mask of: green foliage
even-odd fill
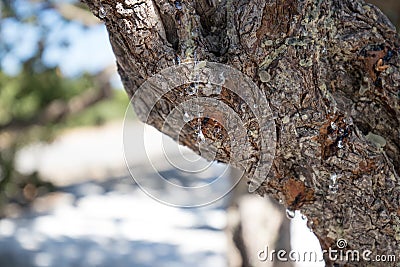
[[[63,77],[58,70],[54,68],[45,70],[36,74],[28,66],[24,66],[23,71],[13,78],[3,73],[0,73],[0,87],[2,88],[0,92],[0,126],[9,123],[13,120],[27,120],[31,119],[55,100],[68,100],[77,95],[94,86],[93,80],[88,74],[76,79],[67,79]]]
[[[98,79],[98,75],[83,73],[77,77],[64,77],[60,70],[57,66],[48,66],[43,60],[47,46],[55,46],[49,35],[48,26],[40,24],[39,18],[43,12],[51,11],[57,13],[56,3],[51,1],[38,2],[25,0],[7,1],[1,0],[0,5],[0,10],[3,20],[0,20],[0,31],[5,20],[12,21],[19,25],[28,25],[38,29],[38,40],[31,40],[37,43],[31,54],[17,59],[21,66],[19,73],[13,75],[7,74],[2,68],[0,72],[0,218],[5,215],[4,208],[7,203],[13,202],[25,206],[37,196],[54,189],[51,184],[41,181],[37,173],[22,176],[15,168],[15,156],[18,150],[29,143],[36,142],[50,141],[67,128],[80,126],[97,125],[110,120],[122,118],[129,100],[122,90],[102,91],[107,81],[103,79]],[[100,97],[96,96],[86,104],[84,111],[69,112],[70,102],[83,96],[90,95],[89,92],[98,92]],[[17,57],[13,49],[19,44],[14,44],[4,38],[0,38],[0,58],[10,55]],[[62,23],[80,26],[79,22],[64,18],[58,14]],[[52,110],[53,107],[59,108],[61,104],[61,112]],[[59,42],[60,50],[67,44]],[[76,3],[77,8],[82,7]],[[63,112],[66,108],[68,112]]]
[[[74,115],[66,119],[65,123],[61,124],[60,123],[61,129],[83,126],[92,125],[100,125],[108,121],[122,119],[125,113],[129,100],[126,94],[123,90],[115,90],[112,97],[96,104],[86,109],[86,110],[79,114]]]
[[[0,218],[2,214],[2,206],[10,202],[16,202],[22,205],[29,203],[30,198],[26,194],[26,187],[31,188],[36,194],[47,192],[53,187],[49,184],[42,182],[36,173],[26,176],[19,174],[14,167],[14,158],[18,149],[32,142],[45,141],[51,141],[60,133],[67,128],[101,124],[110,120],[123,118],[128,101],[125,93],[121,90],[114,90],[111,96],[88,107],[83,111],[64,118],[54,123],[48,123],[41,125],[35,123],[29,124],[39,114],[55,101],[67,101],[84,93],[89,89],[95,88],[96,84],[91,76],[87,74],[77,78],[64,78],[56,68],[51,68],[35,73],[25,65],[22,72],[13,77],[0,72],[0,124],[3,128],[0,132]],[[17,121],[22,122],[22,127],[10,130],[8,126]]]

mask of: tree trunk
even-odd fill
[[[267,196],[260,198],[259,196],[248,194],[248,187],[245,180],[238,183],[232,191],[230,195],[230,202],[227,211],[227,224],[225,231],[228,241],[227,257],[229,267],[243,267],[247,266],[256,267],[293,267],[293,262],[273,261],[263,261],[259,260],[258,252],[265,249],[268,245],[268,249],[277,251],[282,250],[291,251],[290,236],[290,221],[285,215],[285,209],[279,203]],[[235,172],[240,172],[238,169],[230,168],[230,177],[236,177]]]
[[[140,95],[135,107],[139,117],[190,148],[201,153],[194,133],[200,130],[194,126],[199,123],[206,139],[205,148],[215,152],[217,160],[229,163],[244,170],[259,195],[267,194],[280,201],[290,210],[299,210],[308,217],[310,227],[319,239],[323,249],[337,249],[344,245],[337,240],[344,239],[348,242],[344,250],[372,251],[371,259],[376,255],[397,254],[400,246],[400,126],[400,43],[395,28],[377,8],[360,0],[288,0],[284,1],[256,0],[237,1],[229,0],[168,1],[164,0],[127,0],[119,2],[115,0],[84,0],[94,14],[105,22],[117,61],[119,73],[128,94],[132,97],[149,77],[179,62],[184,63],[192,60],[198,69],[211,62],[219,62],[232,67],[250,78],[259,87],[250,99],[267,98],[269,107],[253,108],[238,96],[240,92],[229,90],[229,82],[222,81],[219,93],[207,94],[205,83],[195,84],[196,97],[219,100],[241,120],[237,134],[219,129],[228,119],[220,115],[221,111],[203,112],[200,119],[191,120],[180,130],[176,125],[178,117],[167,127],[163,126],[172,110],[181,103],[195,96],[181,85],[163,94],[155,85]],[[336,263],[351,266],[368,264],[337,259]],[[157,102],[147,118],[142,116],[155,98]],[[179,76],[189,75],[181,65]],[[253,123],[257,112],[264,118]],[[327,265],[334,263],[325,253]]]

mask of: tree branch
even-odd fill
[[[276,153],[271,170],[265,182],[258,190],[259,195],[268,194],[281,201],[290,209],[299,209],[308,217],[310,226],[319,239],[323,248],[336,248],[337,239],[344,238],[348,241],[348,249],[373,250],[374,254],[396,254],[400,245],[400,124],[400,42],[394,27],[377,8],[360,0],[266,1],[257,0],[187,1],[146,0],[118,2],[114,0],[100,1],[85,1],[95,15],[102,17],[107,27],[125,89],[131,97],[143,82],[151,76],[179,61],[192,61],[195,50],[197,59],[223,63],[238,69],[254,81],[268,100],[275,120],[277,136]],[[195,151],[199,151],[190,126],[177,133],[177,127],[163,128],[163,123],[172,109],[187,98],[173,90],[164,96],[147,122],[184,143]],[[217,98],[242,117],[239,98],[224,88]],[[212,134],[206,136],[213,140],[207,145],[222,152],[217,154],[217,160],[233,164],[238,163],[230,157],[228,143],[215,143]],[[256,145],[261,137],[254,139],[253,151],[248,154],[268,154]],[[218,123],[203,123],[205,133],[214,132]],[[242,167],[249,175],[253,175],[255,162]],[[98,13],[101,8],[108,10],[106,15]],[[149,89],[148,95],[157,94]],[[229,139],[225,133],[222,140]],[[247,131],[252,131],[247,123]]]
[[[68,101],[56,100],[52,102],[41,112],[29,120],[13,120],[6,124],[0,126],[0,131],[23,131],[28,128],[35,125],[38,126],[59,122],[71,115],[79,113],[88,107],[96,103],[109,97],[113,91],[109,80],[111,75],[114,71],[114,67],[110,66],[97,75],[95,79],[101,87],[97,88],[92,88],[85,91],[81,94],[72,98]]]

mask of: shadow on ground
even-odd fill
[[[80,183],[57,188],[56,192],[37,200],[29,211],[16,218],[0,219],[0,266],[9,267],[28,267],[32,266],[83,267],[91,266],[112,267],[197,266],[226,266],[225,255],[225,237],[223,231],[225,224],[225,200],[203,208],[195,209],[173,208],[162,204],[144,194],[130,176],[110,178],[104,181],[88,180]],[[150,180],[152,174],[147,172]]]

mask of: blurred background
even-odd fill
[[[306,219],[299,214],[289,222],[280,204],[266,198],[245,195],[246,187],[240,186],[223,199],[203,208],[185,209],[166,206],[154,200],[141,191],[127,171],[124,162],[122,141],[123,117],[129,101],[123,90],[116,71],[115,61],[104,25],[87,10],[85,6],[74,0],[45,1],[35,0],[1,0],[0,5],[0,240],[0,266],[139,266],[325,266],[321,262],[313,264],[261,263],[257,260],[257,253],[267,245],[270,249],[291,248],[300,251],[318,251],[318,242],[306,226]],[[381,7],[395,25],[400,26],[400,0],[371,1]],[[162,135],[154,130],[148,133],[150,142],[161,139]],[[133,164],[139,168],[147,155],[139,155]],[[145,177],[154,175],[151,170],[142,170]],[[133,121],[131,127],[135,128],[140,123]],[[260,210],[269,211],[259,215]],[[154,153],[163,153],[156,149]]]

